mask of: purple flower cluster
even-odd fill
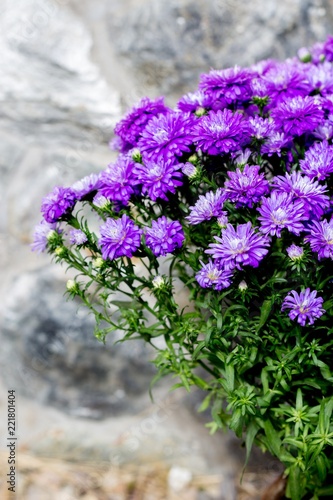
[[[163,98],[152,99],[144,98],[116,125],[114,143],[120,154],[101,173],[88,175],[70,187],[56,187],[42,202],[43,223],[37,228],[33,248],[43,252],[47,247],[47,236],[50,230],[58,231],[57,222],[70,219],[76,205],[89,204],[102,218],[98,245],[103,258],[110,261],[125,256],[130,258],[138,250],[160,257],[176,251],[177,256],[193,251],[196,260],[195,277],[201,288],[210,288],[218,292],[230,286],[233,274],[248,272],[244,268],[264,267],[271,254],[288,256],[293,262],[287,269],[305,268],[310,253],[314,259],[333,259],[333,199],[331,195],[333,167],[333,36],[325,42],[299,51],[298,57],[282,62],[267,59],[247,68],[233,67],[202,74],[197,89],[181,98],[174,109],[167,107]],[[289,310],[289,316],[303,325],[310,324],[322,314],[321,299],[308,289],[298,294],[293,290],[283,302],[282,311]],[[70,234],[71,245],[86,245],[89,233],[73,229]],[[184,253],[185,234],[188,247]]]

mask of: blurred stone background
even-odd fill
[[[35,256],[30,249],[33,226],[40,221],[39,208],[42,197],[56,185],[67,185],[87,174],[104,168],[114,158],[108,147],[113,127],[123,112],[143,96],[165,95],[168,104],[173,105],[183,93],[194,90],[201,72],[235,65],[247,65],[264,58],[272,57],[280,59],[295,55],[298,48],[322,41],[333,31],[333,0],[254,0],[250,3],[239,0],[60,0],[2,0],[0,26],[0,202],[0,311],[1,341],[0,428],[2,437],[6,435],[6,390],[17,390],[19,440],[21,452],[65,460],[102,462],[116,466],[162,461],[177,479],[183,474],[218,474],[217,496],[200,496],[194,489],[189,497],[180,492],[175,498],[235,498],[233,482],[243,462],[231,436],[218,435],[211,439],[196,411],[202,395],[168,394],[168,380],[155,390],[155,405],[149,401],[148,390],[153,371],[147,346],[137,343],[102,346],[93,338],[93,319],[62,295],[67,277],[64,270],[50,264],[48,256]],[[34,489],[31,498],[54,498]],[[78,498],[78,492],[61,497],[56,498]],[[99,496],[93,498],[128,498],[124,496]],[[274,472],[274,465],[268,465],[266,470]],[[29,498],[27,491],[19,498]]]

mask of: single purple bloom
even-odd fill
[[[134,222],[125,214],[119,219],[107,219],[105,223],[100,228],[100,232],[101,236],[98,243],[102,251],[102,256],[104,260],[108,259],[112,260],[122,256],[131,257],[136,250],[140,247],[142,230],[134,224]]]
[[[100,176],[99,174],[91,174],[74,183],[71,188],[76,194],[78,200],[80,200],[84,197],[92,192],[97,191],[101,185]]]
[[[210,109],[212,105],[213,101],[212,96],[206,94],[200,91],[197,91],[193,93],[189,93],[183,96],[177,104],[177,106],[181,111],[186,112],[195,112],[201,109]]]
[[[314,65],[310,66],[309,70],[307,73],[307,77],[310,83],[311,89],[312,93],[313,91],[319,92],[321,96],[325,96],[333,93],[333,72],[332,63],[326,62],[317,66]]]
[[[39,224],[35,226],[33,237],[33,242],[31,245],[32,252],[33,251],[40,253],[44,252],[47,248],[48,244],[48,237],[54,232],[61,234],[58,224],[54,223],[49,223],[44,220],[42,220]]]
[[[265,119],[259,116],[255,116],[248,119],[248,127],[249,135],[257,140],[261,140],[265,139],[271,135],[275,131],[274,127],[274,123],[269,119]]]
[[[280,158],[283,149],[288,149],[291,145],[291,138],[283,132],[282,133],[278,132],[273,132],[267,139],[265,143],[261,145],[261,153],[270,156],[277,154]]]
[[[321,185],[316,181],[298,172],[294,172],[290,174],[287,173],[283,176],[278,176],[274,178],[273,187],[278,191],[292,194],[294,200],[301,200],[304,206],[305,216],[309,219],[314,217],[318,219],[322,216],[329,206],[329,198],[325,193],[327,189],[326,185]]]
[[[300,160],[300,165],[301,169],[310,179],[317,178],[318,180],[322,180],[329,176],[333,171],[333,147],[328,145],[327,140],[322,142],[316,142],[309,150],[305,152],[304,160]]]
[[[220,187],[216,192],[210,191],[204,195],[200,195],[197,201],[194,206],[190,206],[190,215],[186,217],[191,225],[195,225],[207,220],[209,220],[213,217],[220,217],[227,214],[223,210],[223,204],[227,197],[225,192]]]
[[[290,310],[288,314],[291,320],[296,320],[301,326],[312,325],[314,321],[323,315],[326,311],[322,307],[324,301],[322,297],[317,297],[317,291],[311,291],[309,287],[298,294],[295,290],[291,290],[282,303],[281,311]]]
[[[88,241],[87,235],[81,230],[79,229],[73,229],[71,230],[70,231],[70,243],[76,245],[82,245]]]
[[[221,237],[214,236],[217,243],[210,244],[206,252],[212,255],[214,259],[219,259],[224,268],[228,270],[236,269],[241,269],[241,265],[249,265],[253,267],[258,267],[259,263],[268,252],[269,242],[268,238],[264,235],[260,233],[256,233],[250,222],[243,224],[239,224],[236,229],[231,224],[227,224],[226,229],[222,229]]]
[[[327,40],[324,42],[323,47],[323,52],[327,61],[333,62],[333,38],[332,36],[328,36]]]
[[[151,119],[143,132],[141,137],[137,145],[143,155],[150,158],[155,161],[166,161],[171,160],[175,161],[175,156],[180,156],[185,152],[189,152],[192,142],[192,133],[193,121],[198,119],[189,113],[175,112],[171,112],[164,115],[160,115]]]
[[[210,111],[208,115],[202,117],[194,128],[193,135],[193,141],[197,143],[197,148],[209,154],[214,155],[228,153],[234,151],[238,151],[242,145],[248,140],[247,129],[247,125],[241,114],[233,112],[227,109],[215,111]]]
[[[62,216],[66,215],[71,212],[77,200],[77,196],[73,189],[69,188],[59,187],[55,187],[52,192],[42,199],[41,211],[43,215],[45,220],[50,223],[57,222]]]
[[[200,77],[199,90],[213,97],[215,101],[221,101],[226,104],[230,104],[236,101],[244,101],[249,99],[251,94],[250,82],[254,75],[253,71],[248,69],[242,68],[236,66],[233,68],[229,68],[221,70],[212,70],[207,74],[202,74]]]
[[[155,201],[159,198],[166,200],[168,200],[167,194],[170,193],[174,194],[177,188],[182,185],[181,179],[183,174],[180,171],[182,164],[174,164],[173,160],[169,160],[165,161],[161,160],[154,160],[143,157],[144,164],[135,164],[134,173],[136,176],[139,183],[142,184],[142,193],[148,195],[151,200]]]
[[[101,186],[98,193],[113,201],[120,201],[123,205],[127,204],[131,196],[135,191],[135,185],[139,183],[134,173],[135,162],[128,156],[124,155],[120,155],[114,164],[109,164],[106,170],[101,173],[100,178]]]
[[[325,119],[318,127],[317,127],[313,133],[314,136],[319,139],[324,141],[325,140],[327,141],[333,138],[333,116],[331,113],[326,121]]]
[[[304,227],[301,221],[305,221],[304,207],[303,202],[299,200],[293,201],[292,194],[288,193],[273,191],[269,198],[263,199],[262,203],[258,210],[261,216],[257,217],[261,224],[260,230],[265,234],[275,235],[280,238],[282,229],[286,228],[291,232],[297,235],[304,229]]]
[[[299,96],[306,96],[309,92],[309,85],[304,71],[300,71],[301,63],[298,68],[294,60],[293,63],[287,62],[276,62],[265,74],[262,78],[265,80],[267,91],[267,95],[269,95],[270,99],[269,107],[273,109],[276,105],[280,105],[280,103]]]
[[[305,241],[309,243],[312,251],[317,253],[319,259],[326,258],[331,258],[333,261],[333,217],[328,223],[325,219],[321,221],[314,221],[310,228],[310,234],[305,237]]]
[[[242,170],[237,167],[236,172],[229,171],[228,174],[229,180],[226,180],[224,187],[229,200],[236,203],[236,207],[247,206],[251,208],[254,203],[258,203],[264,195],[269,192],[269,184],[264,175],[259,173],[260,166],[256,165],[252,166],[246,165]]]
[[[138,102],[115,127],[115,134],[120,137],[122,142],[121,147],[118,143],[118,150],[119,148],[124,154],[134,147],[136,147],[144,129],[148,123],[153,117],[170,112],[170,108],[166,107],[164,103],[164,98],[162,97],[152,100],[147,97],[145,97]]]
[[[322,110],[316,102],[314,98],[309,96],[302,97],[298,96],[282,102],[271,111],[271,117],[274,119],[276,126],[289,135],[299,136],[305,133],[314,131],[318,125],[324,120],[324,114]]]
[[[286,249],[289,258],[293,261],[297,261],[302,259],[304,255],[304,249],[301,247],[294,244],[293,244]]]
[[[242,167],[246,165],[252,153],[251,149],[247,148],[244,151],[242,150],[237,151],[231,154],[231,156],[237,166]]]
[[[181,224],[177,221],[170,221],[164,215],[155,221],[153,219],[151,228],[147,228],[146,233],[146,246],[151,249],[153,253],[156,257],[163,256],[173,252],[176,249],[181,247],[185,238]]]
[[[199,284],[202,288],[212,288],[218,291],[226,288],[230,286],[231,282],[232,272],[228,270],[223,269],[217,266],[213,261],[209,260],[208,264],[205,264],[200,260],[202,267],[196,274],[196,279]]]
[[[198,171],[197,167],[190,162],[186,162],[182,167],[182,171],[184,175],[185,175],[191,179],[195,178],[196,175]]]

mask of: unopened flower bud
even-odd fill
[[[294,244],[291,245],[291,246],[286,249],[289,257],[292,261],[298,261],[302,259],[304,255],[304,249]]]
[[[62,246],[58,246],[55,250],[55,254],[59,257],[64,257],[67,253],[67,251],[66,247]]]
[[[102,267],[103,266],[105,261],[100,257],[98,257],[92,261],[92,264],[93,268],[98,269]]]
[[[243,280],[239,283],[238,288],[241,292],[247,291],[246,290],[248,287],[247,282],[246,284],[245,280]]]
[[[159,289],[163,288],[165,284],[165,280],[163,276],[159,275],[158,275],[152,280],[152,284],[155,289]]]
[[[138,162],[136,163],[141,163],[142,159],[142,156],[140,150],[137,148],[136,148],[132,150],[132,157],[133,161]]]
[[[71,293],[78,293],[79,289],[79,285],[74,281],[75,280],[69,279],[66,284],[66,286],[67,290]]]
[[[196,109],[195,114],[196,116],[200,117],[206,114],[207,112],[205,108],[201,107],[200,107]]]

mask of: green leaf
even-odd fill
[[[268,447],[272,454],[279,458],[280,454],[281,446],[281,440],[277,432],[274,428],[271,421],[269,420],[265,420],[264,423],[264,428],[267,440],[266,441]]]
[[[257,334],[260,330],[265,324],[268,318],[272,308],[273,302],[273,300],[271,299],[267,299],[263,301],[263,303],[261,307],[261,312],[258,326],[256,330],[256,332]]]
[[[246,453],[245,462],[242,471],[241,478],[241,482],[249,459],[253,443],[256,436],[259,430],[259,425],[254,421],[252,421],[249,425],[246,432],[245,444],[246,448]]]
[[[301,500],[301,472],[299,467],[297,466],[291,466],[290,471],[288,479],[288,491],[292,500]]]
[[[234,390],[234,384],[235,386],[234,379],[235,372],[234,370],[234,366],[232,365],[226,365],[224,375],[225,373],[225,383],[224,385],[227,391],[231,391],[230,392]]]

